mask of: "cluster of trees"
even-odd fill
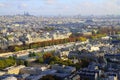
[[[86,41],[87,39],[84,37],[76,37],[72,38],[68,38],[64,39],[53,40],[40,42],[27,44],[23,45],[18,45],[10,46],[9,45],[8,50],[13,52],[16,51],[24,50],[29,49],[41,47],[49,46],[53,45],[62,44],[70,42],[82,41]]]
[[[44,53],[43,56],[38,58],[37,62],[42,63],[47,63],[47,65],[50,61],[51,57],[53,57],[52,53]]]
[[[6,53],[11,51],[9,50],[4,50],[0,48],[0,53]]]
[[[30,64],[30,62],[29,61],[21,60],[16,60],[16,65],[22,65],[29,66]]]
[[[0,59],[0,69],[5,69],[3,68],[9,67],[15,65],[16,61],[14,58],[10,57],[11,58],[4,58]]]
[[[105,34],[95,34],[91,36],[90,35],[90,39],[99,39],[97,38],[105,37],[107,35]]]
[[[57,56],[53,56],[51,53],[47,53],[42,56],[44,57],[41,57],[36,61],[40,63],[53,64],[59,64],[68,66],[69,65],[73,65],[72,61],[68,59],[69,60],[63,60]]]
[[[29,66],[30,63],[27,61],[22,60],[18,60],[13,57],[8,57],[10,58],[1,58],[0,61],[0,70],[1,70],[8,67],[12,66],[21,65]]]
[[[63,65],[77,67],[75,68],[79,70],[80,68],[87,67],[91,61],[91,60],[86,58],[82,59],[79,59],[79,62],[75,64],[69,59],[68,60],[64,60],[58,57],[59,56],[54,56],[50,53],[47,53],[42,56],[44,57],[40,57],[37,61],[39,63],[53,64],[59,64]]]
[[[120,34],[120,31],[118,31],[117,34]]]
[[[18,45],[9,46],[7,50],[4,50],[0,49],[0,51],[1,53],[6,52],[13,52],[23,50],[37,48],[42,47],[55,45],[62,44],[70,42],[82,41],[86,41],[88,38],[91,39],[95,39],[100,38],[104,36],[106,36],[106,34],[102,33],[100,33],[103,31],[99,31],[101,32],[98,34],[94,34],[89,36],[82,36],[76,35],[78,36],[72,35],[68,38],[62,39],[52,40],[40,42],[32,43],[28,44]]]
[[[45,27],[44,30],[47,31],[52,31],[56,29],[53,27]]]
[[[120,28],[111,27],[107,28],[109,27],[101,27],[98,32],[98,33],[102,34],[106,33],[104,34],[110,34],[111,31],[111,34],[118,33],[120,30]]]
[[[8,67],[12,66],[16,66],[21,65],[29,66],[30,62],[28,61],[21,60],[17,59],[14,57],[11,57],[7,58],[0,58],[0,70],[1,70]]]
[[[62,59],[56,56],[52,56],[54,57],[51,57],[49,64],[59,64],[68,66],[73,64],[71,60],[70,59],[66,60],[62,60]]]
[[[34,52],[29,52],[29,56],[28,54],[29,57],[34,57],[38,55]]]
[[[28,58],[29,57],[43,57],[43,54],[45,53],[41,52],[29,52]],[[51,50],[51,52],[52,52],[52,51]]]
[[[24,65],[25,63],[25,61],[21,60],[16,60],[16,65]]]

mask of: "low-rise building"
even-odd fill
[[[20,74],[37,74],[41,73],[41,69],[33,67],[25,67],[20,70]]]
[[[71,74],[71,73],[76,71],[76,68],[74,67],[62,65],[62,66],[55,64],[57,65],[52,65],[51,68],[57,70],[58,72],[67,73]]]
[[[26,66],[22,65],[19,65],[21,66],[15,66],[9,67],[3,70],[7,73],[5,74],[19,74],[20,70]]]

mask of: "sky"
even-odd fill
[[[23,14],[24,12],[28,12],[33,15],[120,15],[120,0],[0,0],[0,15],[8,15]]]

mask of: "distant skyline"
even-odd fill
[[[62,15],[64,16],[69,15],[67,16],[72,15],[79,15],[77,14],[84,15],[120,15],[120,0],[0,0],[0,15],[10,15],[23,14],[24,12],[28,12],[33,15],[53,15],[51,16]]]

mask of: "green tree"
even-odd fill
[[[61,59],[57,56],[54,56],[50,59],[53,61],[59,61]]]
[[[29,66],[30,64],[30,62],[26,61],[24,63],[25,66]]]
[[[23,50],[19,47],[15,46],[14,50],[17,51]]]
[[[51,65],[56,63],[53,61],[50,62]]]
[[[81,37],[80,36],[79,41],[85,41],[88,40],[84,37]]]
[[[42,57],[41,56],[38,60],[39,63],[44,63],[44,61]]]
[[[31,57],[35,57],[36,55],[37,54],[33,52],[29,52],[29,55],[27,56]]]
[[[0,59],[0,69],[5,69],[3,68],[9,67],[15,65],[16,61],[12,58],[7,58],[5,59]]]
[[[5,68],[5,64],[1,59],[0,61],[0,69],[1,69]]]
[[[22,60],[17,60],[16,63],[17,61],[17,65],[24,65],[24,61]]]

